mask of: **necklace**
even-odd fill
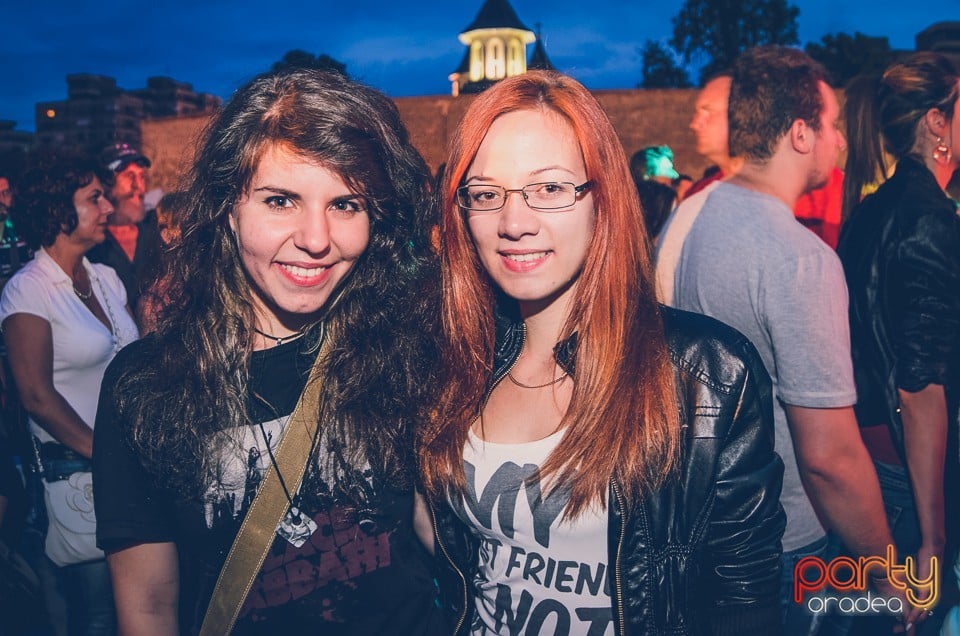
[[[88,291],[85,293],[81,292],[77,286],[77,282],[80,277],[80,272],[85,272],[81,263],[79,271],[75,269],[74,272],[74,279],[72,282],[72,287],[75,294],[80,300],[85,301],[89,300],[93,294],[93,288],[88,279]]]
[[[544,388],[556,384],[560,382],[569,375],[567,371],[564,371],[561,375],[554,379],[543,384],[531,385],[525,384],[519,381],[509,371],[507,374],[508,379],[514,384],[519,387],[529,389],[535,389]]]
[[[299,508],[300,498],[300,491],[291,496],[270,444],[270,440],[262,422],[258,422],[259,427],[272,465],[278,477],[281,487],[289,505],[288,509],[275,532],[297,548],[301,547],[318,528],[316,522],[307,515],[303,514]],[[310,457],[313,455],[319,436],[319,429],[311,441]]]
[[[87,301],[92,297],[93,293],[92,285],[89,290],[89,291],[84,294],[77,287],[75,282],[72,286],[74,292],[77,297],[83,301]]]
[[[253,330],[258,334],[268,339],[275,340],[277,346],[279,346],[286,342],[293,340],[303,335],[304,330],[302,329],[292,334],[285,336],[278,336],[264,332],[253,326]]]
[[[122,347],[120,334],[118,333],[119,329],[118,323],[113,313],[111,305],[99,277],[96,279],[97,283],[101,290],[101,294],[104,300],[104,305],[107,311],[112,339],[112,343],[114,347],[115,351],[119,351]],[[93,292],[91,284],[91,288],[90,295]]]

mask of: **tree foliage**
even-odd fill
[[[824,65],[829,73],[831,82],[835,86],[845,86],[855,75],[881,72],[894,61],[894,54],[886,37],[873,37],[856,32],[853,36],[845,33],[829,34],[822,37],[820,43],[811,42],[804,47],[807,54]]]
[[[640,88],[688,88],[691,84],[687,72],[677,62],[674,52],[655,40],[648,40],[642,50],[642,61],[643,67]]]
[[[739,54],[750,47],[766,44],[793,45],[799,43],[797,20],[800,10],[785,0],[686,0],[673,21],[673,34],[670,43],[686,64],[706,60],[700,71],[699,80],[701,84],[713,74],[730,66]]]
[[[312,68],[333,71],[346,76],[346,65],[325,54],[316,55],[299,49],[294,49],[285,53],[281,60],[275,63],[272,68],[273,71],[289,68]]]

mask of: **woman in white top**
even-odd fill
[[[114,270],[104,265],[92,264],[83,256],[92,247],[104,241],[108,217],[113,211],[92,163],[80,158],[58,158],[50,165],[32,169],[24,177],[13,214],[18,230],[37,253],[5,286],[0,301],[0,319],[11,366],[21,402],[28,414],[31,432],[36,438],[46,483],[70,483],[76,490],[72,498],[86,521],[93,525],[92,492],[89,482],[94,424],[100,385],[106,367],[120,348],[138,338],[137,328],[126,305],[126,293]],[[57,573],[66,601],[70,634],[114,633],[115,623],[107,569],[103,556],[80,550],[53,535],[56,513],[48,496],[48,516],[52,519],[46,542],[46,553],[59,567]]]

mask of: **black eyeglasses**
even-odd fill
[[[569,182],[546,182],[529,184],[519,189],[506,189],[498,185],[474,184],[463,186],[457,189],[457,200],[460,207],[475,213],[494,213],[503,208],[510,193],[520,192],[526,204],[532,209],[540,211],[553,211],[572,207],[580,194],[588,190],[593,182],[589,180],[579,186]]]

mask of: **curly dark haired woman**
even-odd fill
[[[56,575],[65,599],[70,634],[111,634],[115,631],[110,582],[103,554],[95,546],[90,462],[97,397],[106,368],[121,347],[137,339],[138,331],[127,306],[127,295],[115,271],[105,265],[90,263],[84,254],[105,239],[107,219],[114,209],[105,197],[93,163],[81,157],[61,156],[45,160],[24,175],[13,214],[19,232],[37,252],[34,258],[5,285],[0,303],[0,316],[9,359],[22,404],[27,410],[42,469],[48,523],[44,551],[57,566]]]
[[[98,423],[95,462],[100,541],[107,553],[115,585],[121,627],[130,633],[173,633],[179,630],[194,633],[201,625],[227,554],[262,484],[276,473],[283,492],[284,521],[265,530],[271,544],[239,612],[234,633],[273,633],[289,628],[334,634],[436,633],[437,627],[427,556],[415,538],[413,437],[419,406],[429,402],[436,351],[428,317],[436,314],[430,242],[425,234],[429,176],[425,163],[409,142],[394,105],[380,93],[335,74],[303,69],[264,74],[240,89],[210,125],[191,175],[179,240],[172,248],[164,276],[170,282],[169,301],[159,316],[158,330],[109,368]],[[286,426],[310,375],[321,385],[322,403],[311,414],[320,431],[314,434],[301,487],[278,461],[278,441],[297,427]],[[227,633],[231,626],[206,619],[204,632]]]

